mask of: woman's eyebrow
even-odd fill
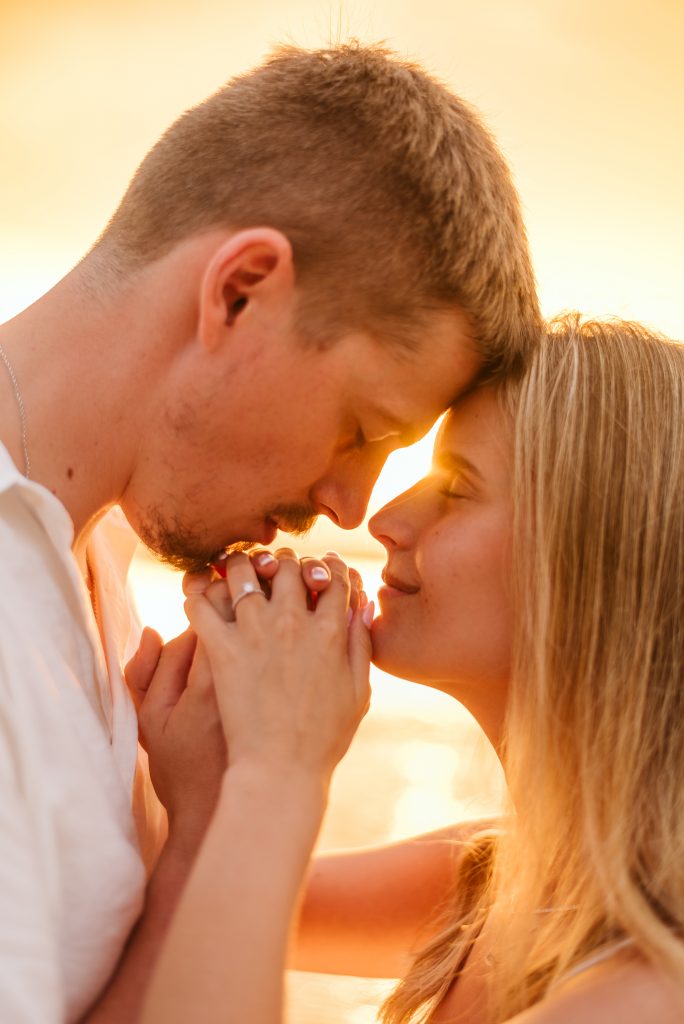
[[[483,481],[482,475],[475,465],[463,456],[446,449],[441,449],[435,455],[433,462],[434,468],[452,472],[457,471],[469,474],[477,478],[478,480]]]

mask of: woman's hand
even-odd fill
[[[311,610],[315,607],[318,596],[327,588],[331,581],[330,569],[325,560],[306,556],[299,559],[301,578],[308,591],[307,602]],[[267,549],[256,548],[249,552],[250,561],[266,593],[270,595],[270,584],[278,571],[281,559],[297,557],[291,549],[285,548],[272,552]],[[183,581],[183,589],[186,594],[202,592],[206,592],[218,577],[225,580],[228,554],[226,553],[210,566],[198,572],[186,574]],[[349,568],[352,591],[350,597],[351,607],[355,606],[357,596],[362,586],[361,577],[353,568]],[[230,622],[233,618],[232,610],[225,616]],[[335,552],[328,552],[329,556],[340,558]]]
[[[229,752],[229,767],[244,764],[279,772],[293,769],[316,774],[327,780],[346,749],[369,704],[370,690],[368,680],[371,645],[362,607],[357,608],[348,624],[351,589],[349,571],[340,557],[330,554],[323,561],[330,575],[329,585],[319,595],[315,612],[307,606],[308,587],[303,581],[299,562],[292,552],[280,551],[278,572],[272,579],[270,600],[263,595],[255,569],[247,555],[231,555],[226,563],[226,586],[232,603],[238,599],[233,622],[227,623],[205,594],[188,594],[185,610],[207,656],[214,679],[218,703]],[[255,587],[253,592],[241,598],[245,585]]]

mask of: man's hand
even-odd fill
[[[202,670],[195,634],[188,631],[165,645],[155,630],[145,629],[138,650],[126,668],[126,679],[139,716],[140,738],[148,753],[152,782],[169,815],[169,837],[147,887],[144,911],[135,927],[110,982],[80,1024],[115,1024],[138,1021],[142,999],[165,933],[217,803],[218,794],[226,766],[226,751],[211,674]]]
[[[151,779],[158,797],[167,810],[171,838],[194,850],[199,845],[214,808],[227,761],[227,755],[211,676],[208,670],[203,670],[203,652],[196,651],[197,640],[190,629],[164,646],[155,631],[145,629],[138,651],[126,668],[126,678],[138,711],[141,743],[148,753]]]

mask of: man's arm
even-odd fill
[[[125,675],[139,714],[141,738],[148,752],[152,782],[169,816],[169,835],[147,887],[143,912],[129,938],[113,976],[91,1009],[82,1019],[82,1024],[133,1024],[138,1018],[147,985],[163,940],[215,806],[226,765],[226,750],[210,674],[192,671],[197,639],[189,631],[163,647],[154,631],[145,630],[137,653],[128,666]]]

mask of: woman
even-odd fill
[[[567,1021],[673,1022],[684,1018],[684,348],[630,324],[583,324],[572,315],[555,323],[521,380],[483,386],[459,402],[441,428],[432,475],[375,515],[370,528],[389,551],[380,614],[372,629],[374,659],[383,669],[450,692],[474,714],[503,760],[511,801],[510,814],[494,828],[466,825],[414,843],[321,861],[310,876],[293,962],[312,969],[405,977],[382,1011],[386,1024],[415,1020],[557,1024]],[[189,620],[208,650],[231,758],[216,813],[159,963],[147,1003],[146,1021],[193,1019],[275,1024],[281,1020],[281,978],[300,889],[325,805],[327,782],[366,707],[367,639],[360,610],[353,613],[348,644],[344,625],[349,582],[340,560],[328,558],[334,582],[310,614],[295,563],[281,563],[270,603],[244,587],[257,581],[248,558],[239,555],[227,568],[238,623],[227,628],[205,596],[188,601]]]

